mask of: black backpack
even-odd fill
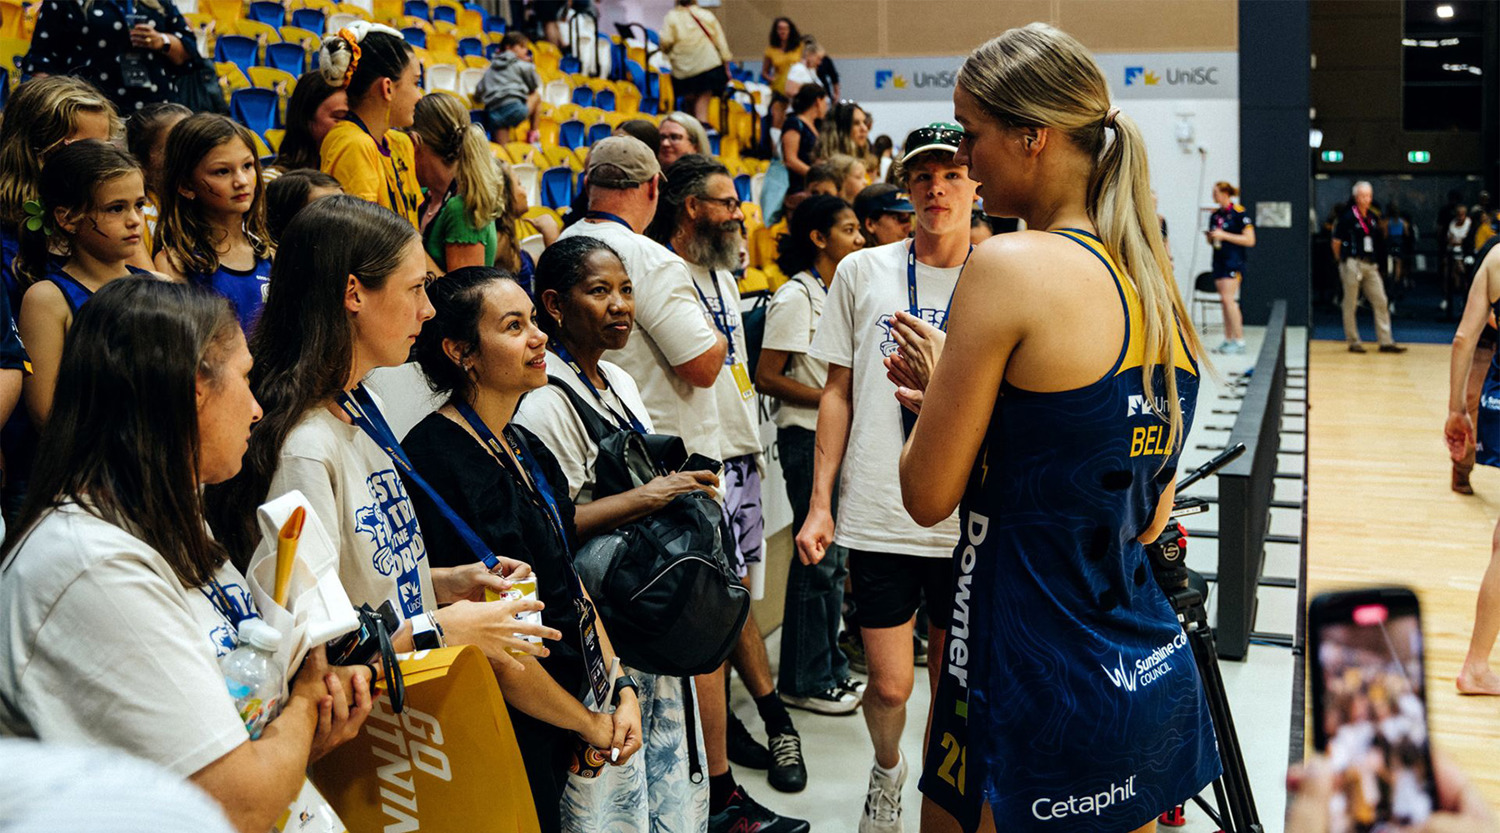
[[[733,544],[719,505],[707,494],[697,491],[682,495],[646,517],[589,540],[574,553],[574,565],[608,628],[613,646],[628,665],[658,675],[689,676],[712,672],[727,659],[749,615],[749,593],[731,570],[726,553]],[[681,438],[660,434],[645,435],[611,424],[562,381],[552,376],[548,382],[565,394],[599,449],[595,462],[594,500],[622,493],[679,468],[686,456]]]

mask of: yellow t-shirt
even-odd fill
[[[345,192],[385,207],[406,218],[417,228],[421,191],[414,170],[414,147],[409,136],[397,130],[387,130],[384,136],[388,152],[383,153],[374,140],[361,125],[353,121],[342,121],[331,129],[321,145],[321,170],[339,180]]]
[[[1491,224],[1486,223],[1478,227],[1475,236],[1474,247],[1476,251],[1482,247],[1496,233]]]
[[[801,61],[801,50],[800,46],[790,51],[784,51],[775,47],[768,46],[764,53],[765,57],[771,61],[774,71],[774,76],[771,83],[772,88],[777,94],[785,95],[786,81],[790,68],[795,64]]]

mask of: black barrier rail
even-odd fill
[[[1272,306],[1259,356],[1243,392],[1240,409],[1225,446],[1244,442],[1247,452],[1218,472],[1218,533],[1217,646],[1221,658],[1244,660],[1251,639],[1270,520],[1281,441],[1281,422],[1287,382],[1286,349],[1286,301],[1277,299]]]

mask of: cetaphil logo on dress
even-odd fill
[[[1117,665],[1114,669],[1101,664],[1101,668],[1109,679],[1116,687],[1132,693],[1149,686],[1172,670],[1170,659],[1174,654],[1187,645],[1187,638],[1184,632],[1180,632],[1170,642],[1156,649],[1146,656],[1135,660],[1132,666],[1127,668],[1123,655],[1117,653]]]
[[[1034,801],[1031,807],[1033,815],[1036,819],[1044,821],[1061,820],[1069,816],[1086,815],[1099,815],[1116,804],[1134,798],[1136,794],[1135,780],[1137,775],[1131,775],[1121,784],[1112,783],[1097,793],[1070,796],[1066,798],[1043,797]]]

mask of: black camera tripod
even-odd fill
[[[1208,503],[1200,498],[1179,498],[1174,501],[1169,527],[1147,549],[1156,581],[1166,595],[1184,629],[1202,682],[1221,758],[1222,774],[1212,784],[1217,807],[1212,806],[1199,795],[1191,799],[1220,827],[1221,833],[1263,833],[1218,662],[1214,637],[1204,605],[1206,582],[1186,566],[1186,532],[1175,518],[1207,511]],[[1178,493],[1218,470],[1244,452],[1246,447],[1240,443],[1227,449],[1182,479],[1178,485]]]

